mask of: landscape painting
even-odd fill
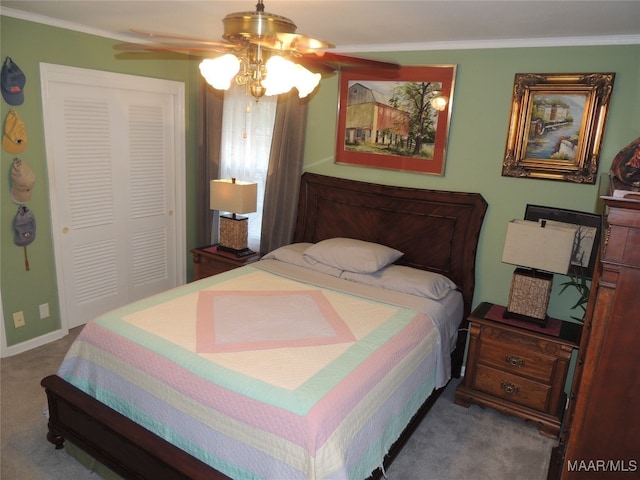
[[[396,78],[379,77],[375,72],[342,72],[340,80],[340,95],[336,163],[340,163],[386,169],[400,170],[438,175],[444,175],[446,143],[449,124],[455,72],[455,66],[440,66],[401,67]]]
[[[513,88],[511,112],[502,171],[503,176],[545,179],[587,184],[594,184],[597,177],[601,141],[604,134],[615,73],[579,73],[575,74],[516,74]]]
[[[576,158],[582,129],[587,98],[587,94],[575,94],[550,96],[546,94],[535,94],[532,99],[533,105],[529,122],[529,128],[527,137],[526,158],[550,159],[573,162]]]

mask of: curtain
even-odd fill
[[[263,181],[258,193],[261,214],[249,215],[249,221],[259,222],[258,234],[249,239],[249,248],[265,253],[283,245],[290,243],[293,237],[297,211],[299,184],[302,171],[304,143],[306,131],[307,101],[299,100],[295,92],[273,99],[271,127],[266,129],[269,133],[269,145],[264,156],[267,160],[262,173]],[[223,111],[230,99],[230,95],[212,88],[202,80],[201,97],[197,206],[198,216],[197,235],[198,245],[210,245],[218,242],[217,229],[218,222],[217,213],[209,209],[209,180],[217,178],[228,178],[233,175],[240,180],[257,181],[248,176],[249,167],[242,162],[233,168],[221,167],[223,143]],[[239,121],[235,127],[241,138],[245,136],[250,118],[248,114],[234,117]],[[249,160],[256,157],[254,153],[248,152],[239,158]],[[249,106],[255,114],[255,100],[250,99]],[[225,147],[227,157],[235,147],[229,145]],[[264,96],[258,104],[266,105]],[[264,155],[265,149],[261,146],[260,150]],[[264,130],[259,136],[266,136]],[[225,117],[225,122],[231,118]],[[228,133],[234,130],[232,126]]]
[[[265,195],[262,218],[262,226],[260,246],[260,252],[267,253],[283,245],[289,244],[293,238],[296,219],[300,179],[302,171],[304,147],[306,132],[308,101],[299,99],[296,92],[292,91],[285,95],[280,95],[278,99],[265,190]]]
[[[262,211],[272,138],[274,121],[276,115],[277,97],[263,97],[258,101],[248,93],[244,86],[234,85],[225,92],[220,159],[220,169],[219,178],[235,178],[241,181],[257,182],[258,186],[256,212],[247,215],[249,220],[248,231],[248,247],[253,250],[260,251],[260,236],[262,221]]]
[[[220,158],[220,149],[222,125],[224,98],[223,93],[213,89],[202,78],[199,92],[200,102],[199,123],[198,172],[196,189],[197,195],[196,205],[197,211],[197,246],[206,246],[217,243],[217,230],[212,227],[217,224],[218,213],[209,209],[209,181],[218,177]]]

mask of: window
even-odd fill
[[[248,245],[252,250],[259,251],[264,193],[274,125],[277,102],[277,96],[263,97],[258,101],[253,97],[245,92],[244,87],[234,86],[225,92],[224,99],[220,165],[220,178],[230,178],[234,177],[239,180],[256,182],[258,186],[257,211],[249,215],[248,240]]]

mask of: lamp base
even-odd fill
[[[532,270],[517,268],[514,272],[509,297],[509,301],[504,314],[504,318],[511,318],[530,322],[545,327],[548,319],[547,312],[553,279],[553,275],[549,273]]]
[[[220,215],[220,244],[219,249],[227,249],[224,251],[233,252],[245,252],[248,248],[248,244],[247,240],[248,234],[248,217]]]

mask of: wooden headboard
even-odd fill
[[[389,186],[337,178],[304,172],[301,179],[297,224],[294,238],[295,242],[317,242],[328,238],[341,237],[354,238],[386,245],[405,253],[396,263],[443,274],[452,279],[459,287],[463,295],[465,306],[465,318],[470,313],[475,283],[475,259],[479,235],[488,204],[480,194],[431,190]]]

